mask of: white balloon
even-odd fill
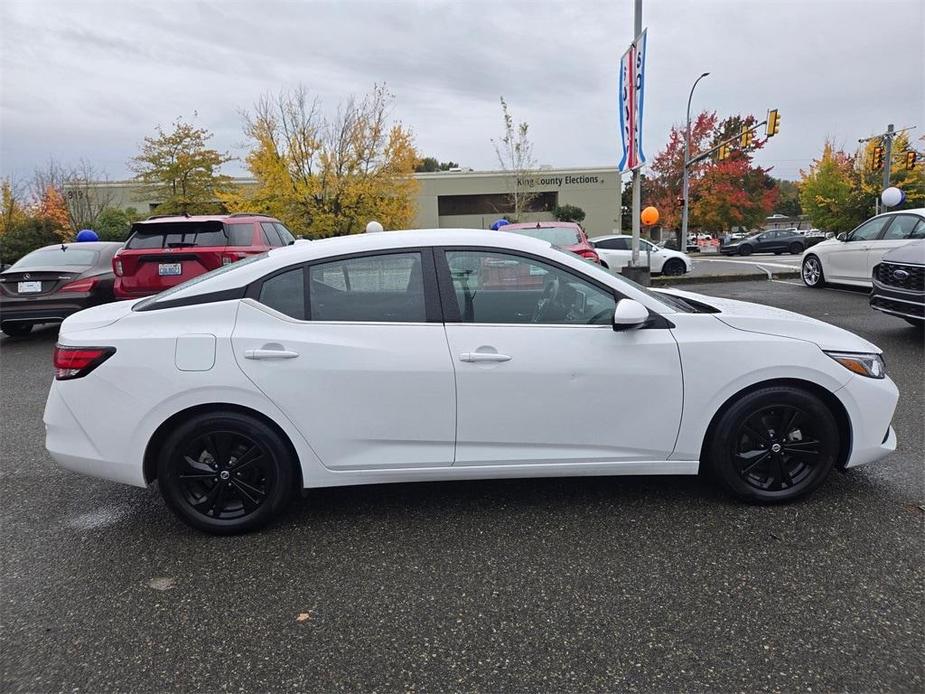
[[[384,231],[382,224],[377,221],[370,221],[367,225],[365,229],[366,233],[375,233]]]
[[[898,188],[894,186],[885,189],[881,195],[881,200],[886,207],[894,207],[902,203],[905,197],[903,192]]]

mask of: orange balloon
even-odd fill
[[[644,226],[653,226],[659,221],[659,213],[656,207],[650,206],[641,211],[641,221]]]

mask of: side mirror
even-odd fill
[[[620,299],[616,305],[613,317],[613,329],[616,331],[629,330],[641,327],[649,318],[649,313],[648,309],[636,300],[630,299]]]
[[[838,234],[837,234],[835,238],[840,241],[842,242],[846,242],[847,240],[847,234],[843,232]]]

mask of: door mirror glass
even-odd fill
[[[837,234],[835,238],[840,241],[844,242],[847,241],[847,234],[843,232],[838,234]]]
[[[636,300],[623,298],[619,301],[615,308],[613,316],[613,326],[614,330],[625,330],[639,328],[649,319],[649,314],[648,309]]]

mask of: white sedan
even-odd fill
[[[644,239],[640,239],[640,257],[643,262],[648,258],[651,263],[651,272],[669,275],[680,275],[690,271],[692,267],[692,262],[687,254],[660,247]],[[590,238],[589,241],[598,253],[604,267],[616,272],[629,263],[632,256],[632,235],[609,235]]]
[[[802,255],[801,274],[804,282],[808,287],[819,288],[829,283],[866,287],[872,287],[872,271],[887,251],[904,245],[911,240],[925,238],[925,207],[881,214],[866,221],[850,232],[842,234],[809,247]]]
[[[722,488],[742,499],[763,502],[787,501],[815,489],[833,469],[873,462],[896,448],[891,423],[898,395],[875,345],[839,328],[783,310],[675,291],[651,292],[536,238],[471,230],[428,230],[344,237],[289,246],[224,267],[147,299],[109,304],[80,312],[64,320],[54,358],[55,373],[44,415],[47,450],[61,465],[75,471],[141,487],[157,483],[168,506],[187,524],[214,533],[241,532],[261,526],[278,514],[297,488],[432,480],[711,472]]]

